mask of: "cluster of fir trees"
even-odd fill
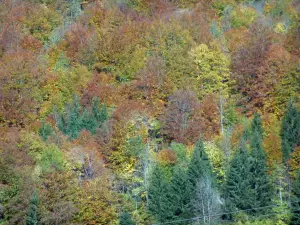
[[[106,104],[101,105],[98,98],[93,99],[91,108],[81,106],[77,97],[74,97],[72,104],[67,105],[65,111],[61,113],[56,113],[55,117],[58,129],[65,135],[69,136],[70,139],[74,139],[78,137],[79,133],[84,129],[89,131],[93,134],[95,134],[97,128],[101,127],[104,122],[108,119],[108,114]],[[47,131],[49,129],[46,125],[43,129]]]
[[[267,213],[271,211],[274,203],[275,195],[275,189],[271,177],[267,163],[267,156],[263,148],[263,142],[264,132],[259,114],[255,114],[252,122],[250,128],[246,129],[241,138],[238,150],[235,153],[228,166],[225,180],[221,187],[216,181],[210,162],[204,149],[203,142],[199,140],[195,146],[192,157],[186,170],[178,166],[173,171],[171,180],[168,180],[163,166],[157,164],[153,169],[148,192],[149,197],[148,208],[149,212],[154,216],[157,222],[178,221],[182,224],[191,224],[194,218],[205,224],[220,223],[221,216],[227,220],[233,220],[235,215],[233,212],[242,210],[247,214],[254,217],[259,216],[262,212]],[[290,104],[284,118],[282,127],[283,139],[294,140],[289,142],[293,150],[297,145],[298,137],[300,129],[296,126],[299,113],[295,107]],[[292,181],[290,204],[291,224],[300,224],[300,171],[298,171],[296,179]],[[283,148],[283,153],[287,150]]]
[[[209,217],[205,218],[206,216],[214,214],[220,210],[221,202],[216,186],[216,180],[208,157],[204,150],[204,146],[202,141],[198,141],[195,146],[192,157],[187,169],[177,167],[173,172],[171,181],[167,181],[163,166],[157,165],[153,169],[148,192],[149,197],[148,208],[150,212],[155,218],[157,222],[165,222],[171,220],[186,220],[186,222],[182,222],[182,224],[189,224],[189,218],[196,216],[202,215],[201,220],[212,219]],[[212,218],[216,220],[220,218]]]
[[[238,150],[231,161],[227,173],[227,178],[224,187],[224,193],[226,204],[226,211],[243,210],[249,210],[249,213],[262,212],[262,207],[270,205],[273,193],[271,182],[268,172],[266,154],[263,148],[263,130],[261,120],[258,114],[255,114],[250,130],[250,131],[244,133]]]

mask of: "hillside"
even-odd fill
[[[300,225],[300,0],[0,0],[0,225],[94,225],[99,224],[118,225],[182,224],[283,225]]]

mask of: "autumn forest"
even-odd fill
[[[300,225],[300,0],[0,0],[0,225],[178,225]]]

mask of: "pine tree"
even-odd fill
[[[297,175],[292,187],[292,211],[291,224],[296,225],[300,225],[300,170],[298,170],[297,173]]]
[[[87,109],[85,109],[82,114],[81,117],[80,121],[81,123],[80,130],[85,129],[89,131],[93,134],[95,134],[97,126],[97,122],[95,118],[91,112]]]
[[[127,212],[124,212],[120,215],[119,220],[119,225],[134,225],[136,224],[132,219],[131,215]]]
[[[153,170],[150,178],[150,182],[148,190],[149,203],[148,204],[148,209],[152,215],[156,218],[157,222],[164,222],[169,219],[171,219],[170,216],[170,212],[169,207],[170,207],[168,195],[169,195],[169,189],[163,170],[158,165],[156,166],[155,166]]]
[[[39,135],[42,137],[43,141],[46,141],[48,138],[52,133],[52,129],[50,125],[51,124],[46,123],[45,120],[43,120],[41,126],[39,130]]]
[[[189,197],[191,196],[190,190],[188,189],[187,182],[187,176],[186,172],[182,169],[178,167],[174,170],[174,174],[170,185],[170,196],[169,194],[170,199],[170,203],[172,218],[175,219],[182,219],[186,218],[188,210]]]
[[[227,179],[224,188],[224,192],[226,203],[226,210],[231,211],[237,209],[247,209],[251,208],[250,199],[251,194],[250,179],[249,154],[244,141],[242,139],[239,150],[235,154],[233,158],[230,163],[229,168],[227,172]]]
[[[252,193],[251,198],[251,203],[252,207],[261,207],[270,204],[272,195],[272,189],[270,181],[270,178],[268,174],[268,170],[266,158],[266,155],[262,147],[263,137],[262,138],[263,131],[260,120],[259,115],[252,121],[252,136],[250,142],[251,151],[250,156],[250,169],[251,177],[250,181]]]
[[[37,191],[34,191],[32,197],[30,201],[29,206],[28,212],[26,218],[26,225],[37,225],[39,224],[38,207],[39,201]]]
[[[282,148],[283,162],[286,163],[290,157],[290,154],[294,151],[295,147],[300,145],[300,112],[298,112],[296,108],[293,106],[291,102],[290,102],[288,106],[287,110],[283,118],[281,132],[282,144]]]

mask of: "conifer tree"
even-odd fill
[[[148,209],[152,215],[156,218],[157,222],[164,222],[169,219],[171,219],[170,216],[170,211],[169,209],[170,207],[168,195],[169,195],[169,187],[164,174],[163,170],[157,165],[156,165],[153,170],[150,178],[150,182],[148,190],[149,203],[148,204]]]
[[[227,179],[224,188],[224,192],[226,203],[226,210],[231,211],[236,209],[249,209],[251,205],[250,204],[251,189],[250,184],[250,177],[249,156],[248,151],[246,147],[245,143],[242,139],[239,150],[235,154],[233,158],[230,163],[229,168],[227,172]]]
[[[102,126],[100,125],[108,119],[107,107],[106,104],[103,104],[100,109],[99,105],[100,106],[99,100],[98,98],[94,98],[92,104],[92,108],[93,114],[100,126]]]
[[[196,186],[199,180],[203,175],[207,175],[212,176],[212,167],[210,163],[209,159],[204,149],[204,146],[202,141],[198,141],[195,146],[193,153],[192,158],[189,165],[187,173],[188,175],[188,182],[191,188],[191,189],[195,189]]]
[[[187,213],[188,209],[189,197],[191,196],[190,189],[188,189],[187,180],[187,175],[185,171],[181,168],[177,167],[174,172],[174,173],[170,186],[170,196],[169,194],[170,200],[170,204],[172,216],[173,219],[181,219],[186,218]]]
[[[262,147],[263,137],[262,138],[263,131],[260,120],[259,116],[256,114],[252,123],[252,136],[250,142],[251,153],[250,154],[250,174],[251,172],[250,181],[252,193],[251,196],[251,203],[252,207],[261,207],[270,204],[272,195],[272,189],[268,172],[266,157],[266,155]]]
[[[95,134],[97,126],[97,122],[95,118],[91,112],[87,109],[85,109],[82,114],[81,117],[81,125],[80,130],[85,129],[89,131],[93,134]]]
[[[134,225],[136,224],[132,219],[131,215],[127,212],[124,212],[120,215],[119,220],[119,225]]]
[[[254,117],[251,124],[251,132],[253,135],[256,131],[260,137],[263,138],[263,131],[264,133],[262,126],[262,122],[260,117],[258,113],[256,113],[255,112]]]
[[[193,205],[192,203],[194,199],[197,192],[197,186],[200,180],[204,178],[205,177],[209,178],[212,182],[212,186],[216,185],[215,179],[209,159],[204,149],[204,146],[202,141],[198,141],[195,146],[191,160],[188,167],[187,176],[187,191],[188,197],[187,195],[188,203],[188,212],[186,216],[189,217],[195,216],[193,212]]]
[[[282,145],[282,151],[283,161],[285,164],[290,157],[290,154],[294,151],[295,147],[300,145],[300,112],[293,106],[291,102],[290,102],[288,106],[287,110],[283,118],[281,131]]]
[[[43,141],[46,141],[48,138],[52,133],[52,129],[50,125],[51,124],[46,123],[45,120],[43,120],[41,126],[39,130],[39,135],[42,137]]]
[[[68,119],[67,124],[68,126],[67,131],[70,138],[71,139],[77,138],[80,130],[80,107],[81,109],[80,105],[79,100],[77,96],[75,96],[73,102],[72,106],[69,108],[68,113]]]
[[[26,218],[26,225],[37,225],[41,223],[39,223],[38,206],[39,202],[38,195],[36,191],[34,191],[32,197],[30,201],[29,206],[28,212]]]
[[[296,225],[300,225],[300,170],[298,170],[297,173],[296,178],[293,184],[292,189],[292,211],[291,224]]]

